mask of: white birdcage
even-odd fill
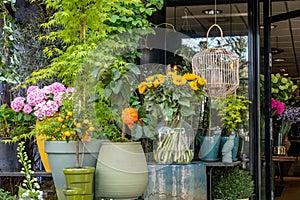
[[[210,30],[214,27],[216,27],[220,30],[221,36],[222,41],[223,39],[223,33],[221,28],[218,24],[213,24],[208,30],[206,37],[207,49],[198,53],[194,55],[192,59],[192,63],[193,73],[197,74],[206,79],[206,83],[204,87],[208,97],[216,97],[225,96],[234,92],[237,88],[239,84],[239,76],[238,72],[239,68],[239,60],[238,56],[234,53],[226,50],[223,46],[223,44],[221,48],[208,48],[208,38]]]

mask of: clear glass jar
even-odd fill
[[[173,164],[171,163],[183,164],[191,162],[194,157],[194,141],[195,135],[193,130],[191,126],[187,123],[183,121],[175,128],[170,127],[163,125],[157,129],[157,140],[154,141],[153,148],[153,152],[154,158],[157,163],[164,164]]]

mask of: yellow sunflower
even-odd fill
[[[206,80],[200,77],[197,79],[197,80],[200,85],[203,86],[206,82]]]
[[[146,84],[148,88],[152,88],[153,84],[152,82],[147,82]]]
[[[153,82],[154,88],[156,88],[160,85],[160,81],[157,79]]]
[[[147,83],[148,82],[152,82],[154,80],[154,76],[150,76],[146,78]]]
[[[138,92],[141,94],[143,94],[147,88],[147,86],[145,82],[143,82],[139,84],[138,87]]]
[[[182,76],[187,80],[190,81],[196,80],[199,76],[196,75],[191,73],[187,73]]]
[[[198,89],[197,83],[195,81],[191,81],[190,83],[189,81],[189,84],[192,90],[197,91]]]
[[[176,86],[181,86],[186,84],[187,80],[182,76],[178,75],[174,75],[173,78],[173,84],[178,85]]]
[[[159,74],[158,73],[157,78],[161,85],[162,84],[165,82],[165,76],[161,74]]]

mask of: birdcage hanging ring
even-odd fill
[[[206,79],[206,83],[204,87],[208,97],[216,97],[225,96],[234,92],[237,88],[239,84],[239,76],[238,72],[239,68],[239,60],[238,56],[234,53],[227,50],[223,47],[223,32],[221,28],[218,24],[213,24],[208,30],[206,37],[207,47],[204,51],[199,52],[194,55],[192,59],[192,65],[193,73],[197,74]],[[209,33],[213,27],[217,27],[221,34],[221,47],[208,48],[208,41]]]

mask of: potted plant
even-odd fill
[[[143,149],[140,142],[138,141],[142,136],[143,131],[141,129],[138,135],[130,135],[130,128],[126,128],[122,121],[123,118],[127,122],[125,119],[125,115],[130,120],[137,122],[136,120],[141,120],[138,116],[137,110],[133,108],[125,108],[122,115],[122,106],[128,105],[128,98],[126,102],[124,96],[128,97],[127,94],[121,95],[117,98],[125,100],[123,101],[121,106],[117,105],[113,98],[106,98],[103,96],[97,100],[95,107],[99,125],[102,135],[110,141],[108,142],[103,142],[98,156],[95,175],[95,192],[96,198],[137,198],[142,195],[148,183],[148,169]],[[124,82],[120,91],[127,87],[130,82]],[[128,80],[126,74],[123,75],[124,80]],[[127,92],[129,94],[131,90]]]
[[[217,176],[216,180],[213,185],[213,195],[214,199],[226,200],[237,199],[241,200],[241,199],[245,200],[250,198],[253,194],[254,190],[254,183],[252,179],[252,177],[248,171],[236,167],[234,168],[224,168],[219,172],[221,173]]]
[[[37,137],[42,136],[41,144],[45,143],[45,146],[39,146],[40,154],[44,153],[40,150],[44,149],[47,157],[43,160],[44,166],[48,166],[44,162],[49,159],[49,166],[51,169],[53,178],[57,193],[59,199],[64,199],[63,190],[65,186],[65,180],[62,168],[78,166],[90,166],[95,167],[101,140],[90,140],[90,136],[95,130],[91,123],[82,116],[82,118],[73,118],[73,108],[77,106],[73,104],[74,88],[67,88],[61,83],[56,82],[42,88],[35,86],[28,87],[26,98],[22,97],[17,97],[12,103],[13,109],[17,112],[23,112],[29,115],[34,115],[37,119],[37,123],[33,130],[29,134]],[[56,162],[58,158],[61,162]]]
[[[36,120],[37,127],[35,126],[34,130],[28,133],[21,136],[22,137],[31,137],[35,136],[37,140],[37,144],[44,167],[47,172],[50,172],[50,168],[47,156],[44,152],[44,141],[46,138],[45,136],[49,134],[53,137],[54,132],[49,126],[44,130],[50,130],[50,133],[46,133],[38,128],[40,127],[44,128],[53,117],[57,116],[61,106],[62,106],[62,101],[64,97],[69,95],[73,92],[73,88],[67,88],[61,83],[56,82],[42,88],[40,88],[37,86],[31,86],[27,89],[25,98],[20,96],[15,98],[11,103],[12,109],[16,112],[18,116],[32,119]],[[59,140],[63,138],[58,131],[54,137]],[[36,132],[41,133],[43,134],[36,134]],[[64,92],[66,94],[63,96]]]
[[[138,86],[138,93],[142,99],[142,105],[146,107],[150,113],[152,123],[148,125],[156,130],[153,153],[155,161],[162,164],[167,164],[176,163],[180,164],[189,163],[194,157],[194,142],[195,136],[193,128],[187,122],[192,121],[194,116],[197,116],[196,108],[202,100],[202,97],[204,93],[203,88],[205,81],[202,77],[188,72],[181,75],[179,71],[174,71],[163,74],[151,74],[142,81]],[[142,126],[137,122],[133,128],[133,132]],[[157,120],[158,124],[153,123],[153,119]]]
[[[238,149],[239,141],[239,135],[242,135],[240,130],[245,124],[248,120],[249,116],[248,115],[248,106],[250,102],[249,100],[242,96],[234,94],[224,97],[219,99],[217,108],[218,114],[221,118],[223,131],[223,136],[221,140],[221,147],[223,158],[222,157],[223,162],[230,162],[235,161]],[[225,146],[226,142],[229,142],[226,144],[230,146]]]

